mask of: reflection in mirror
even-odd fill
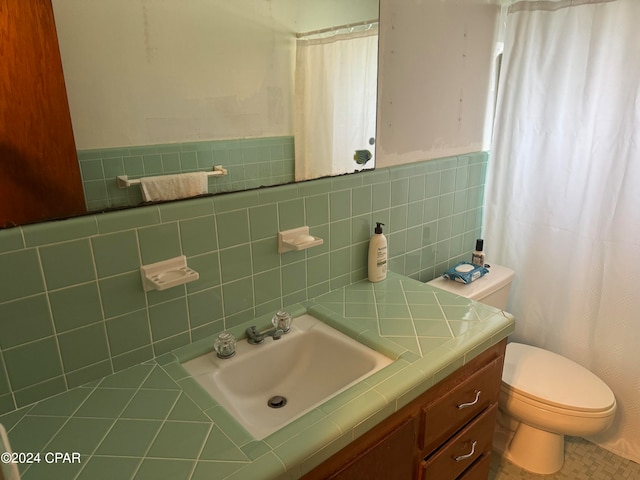
[[[349,173],[374,166],[375,125],[376,117],[377,55],[378,45],[377,22],[370,20],[357,27],[335,28],[326,29],[315,35],[298,34],[295,85],[295,179],[302,180],[327,175]]]
[[[208,193],[235,191],[372,168],[375,160],[375,120],[377,64],[377,26],[367,22],[378,17],[378,0],[195,0],[187,2],[172,0],[53,0],[53,4],[74,132],[88,210],[92,211],[143,203],[140,187],[119,188],[115,177],[126,175],[128,179],[198,171],[212,171],[216,165],[225,168],[228,174],[208,177]],[[331,53],[340,59],[334,67],[313,60],[312,50],[337,50],[338,46],[348,53]],[[299,38],[295,34],[328,30]],[[324,76],[332,79],[330,84],[318,83]],[[356,50],[364,52],[361,60]]]

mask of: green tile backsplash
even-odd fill
[[[228,169],[226,177],[209,177],[209,193],[219,193],[287,183],[294,180],[294,140],[292,136],[196,142],[88,150],[79,151],[78,155],[87,208],[91,211],[141,204],[142,200],[141,190],[137,185],[121,190],[117,185],[116,176],[125,175],[132,179],[148,176],[203,171],[210,171],[214,165],[220,165]]]
[[[106,213],[0,230],[0,399],[0,414],[140,363],[263,314],[317,296],[366,277],[368,241],[376,221],[386,223],[391,270],[426,282],[460,259],[468,259],[480,232],[487,154],[483,152],[356,174]],[[187,255],[188,265],[200,274],[198,281],[163,291],[142,291],[139,266],[180,255]],[[139,172],[163,166],[176,167],[184,151],[142,152],[135,159],[128,149],[112,153],[123,161],[108,162],[109,171]],[[311,233],[324,239],[324,245],[303,251],[277,254],[277,230],[309,225]],[[196,144],[186,160],[199,167],[221,155],[232,160],[231,149],[211,144],[209,151]],[[139,391],[126,408],[145,410],[150,419],[163,417],[167,412],[148,412],[148,403]],[[391,332],[405,329],[397,311],[387,313],[396,320],[380,324]],[[175,437],[177,424],[157,433],[150,423],[148,435]],[[116,399],[94,399],[117,407]],[[98,166],[91,163],[86,169],[94,176]],[[279,156],[286,148],[271,148]],[[373,300],[362,298],[363,309]],[[168,409],[177,398],[167,398]],[[116,448],[118,430],[112,431]],[[156,448],[162,450],[166,447],[159,441]],[[72,429],[59,435],[74,435]]]

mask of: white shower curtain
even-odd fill
[[[375,137],[376,117],[377,49],[378,44],[377,25],[367,30],[353,33],[337,34],[329,37],[313,40],[300,39],[297,43],[296,62],[295,135],[295,180],[301,180],[362,170],[363,166],[354,161],[355,150],[369,150],[374,156],[375,148],[368,140]],[[375,156],[363,167],[374,168]]]
[[[484,235],[488,261],[513,267],[517,275],[509,307],[516,317],[516,330],[512,339],[539,346],[567,356],[593,371],[612,388],[619,406],[613,427],[591,440],[618,454],[640,463],[640,28],[640,0],[564,0],[516,2],[509,7],[486,199]]]

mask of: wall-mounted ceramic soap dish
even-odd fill
[[[309,226],[304,226],[284,231],[278,233],[278,252],[282,253],[290,251],[294,251],[303,250],[311,247],[318,246],[323,244],[323,239],[309,234]]]
[[[187,266],[186,261],[186,256],[181,256],[147,265],[140,266],[143,287],[145,292],[153,290],[157,290],[161,291],[172,287],[188,283],[199,279],[199,274]]]

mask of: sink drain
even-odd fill
[[[287,403],[287,399],[286,398],[282,396],[277,395],[270,398],[267,403],[270,408],[275,408],[275,409],[284,407]]]

